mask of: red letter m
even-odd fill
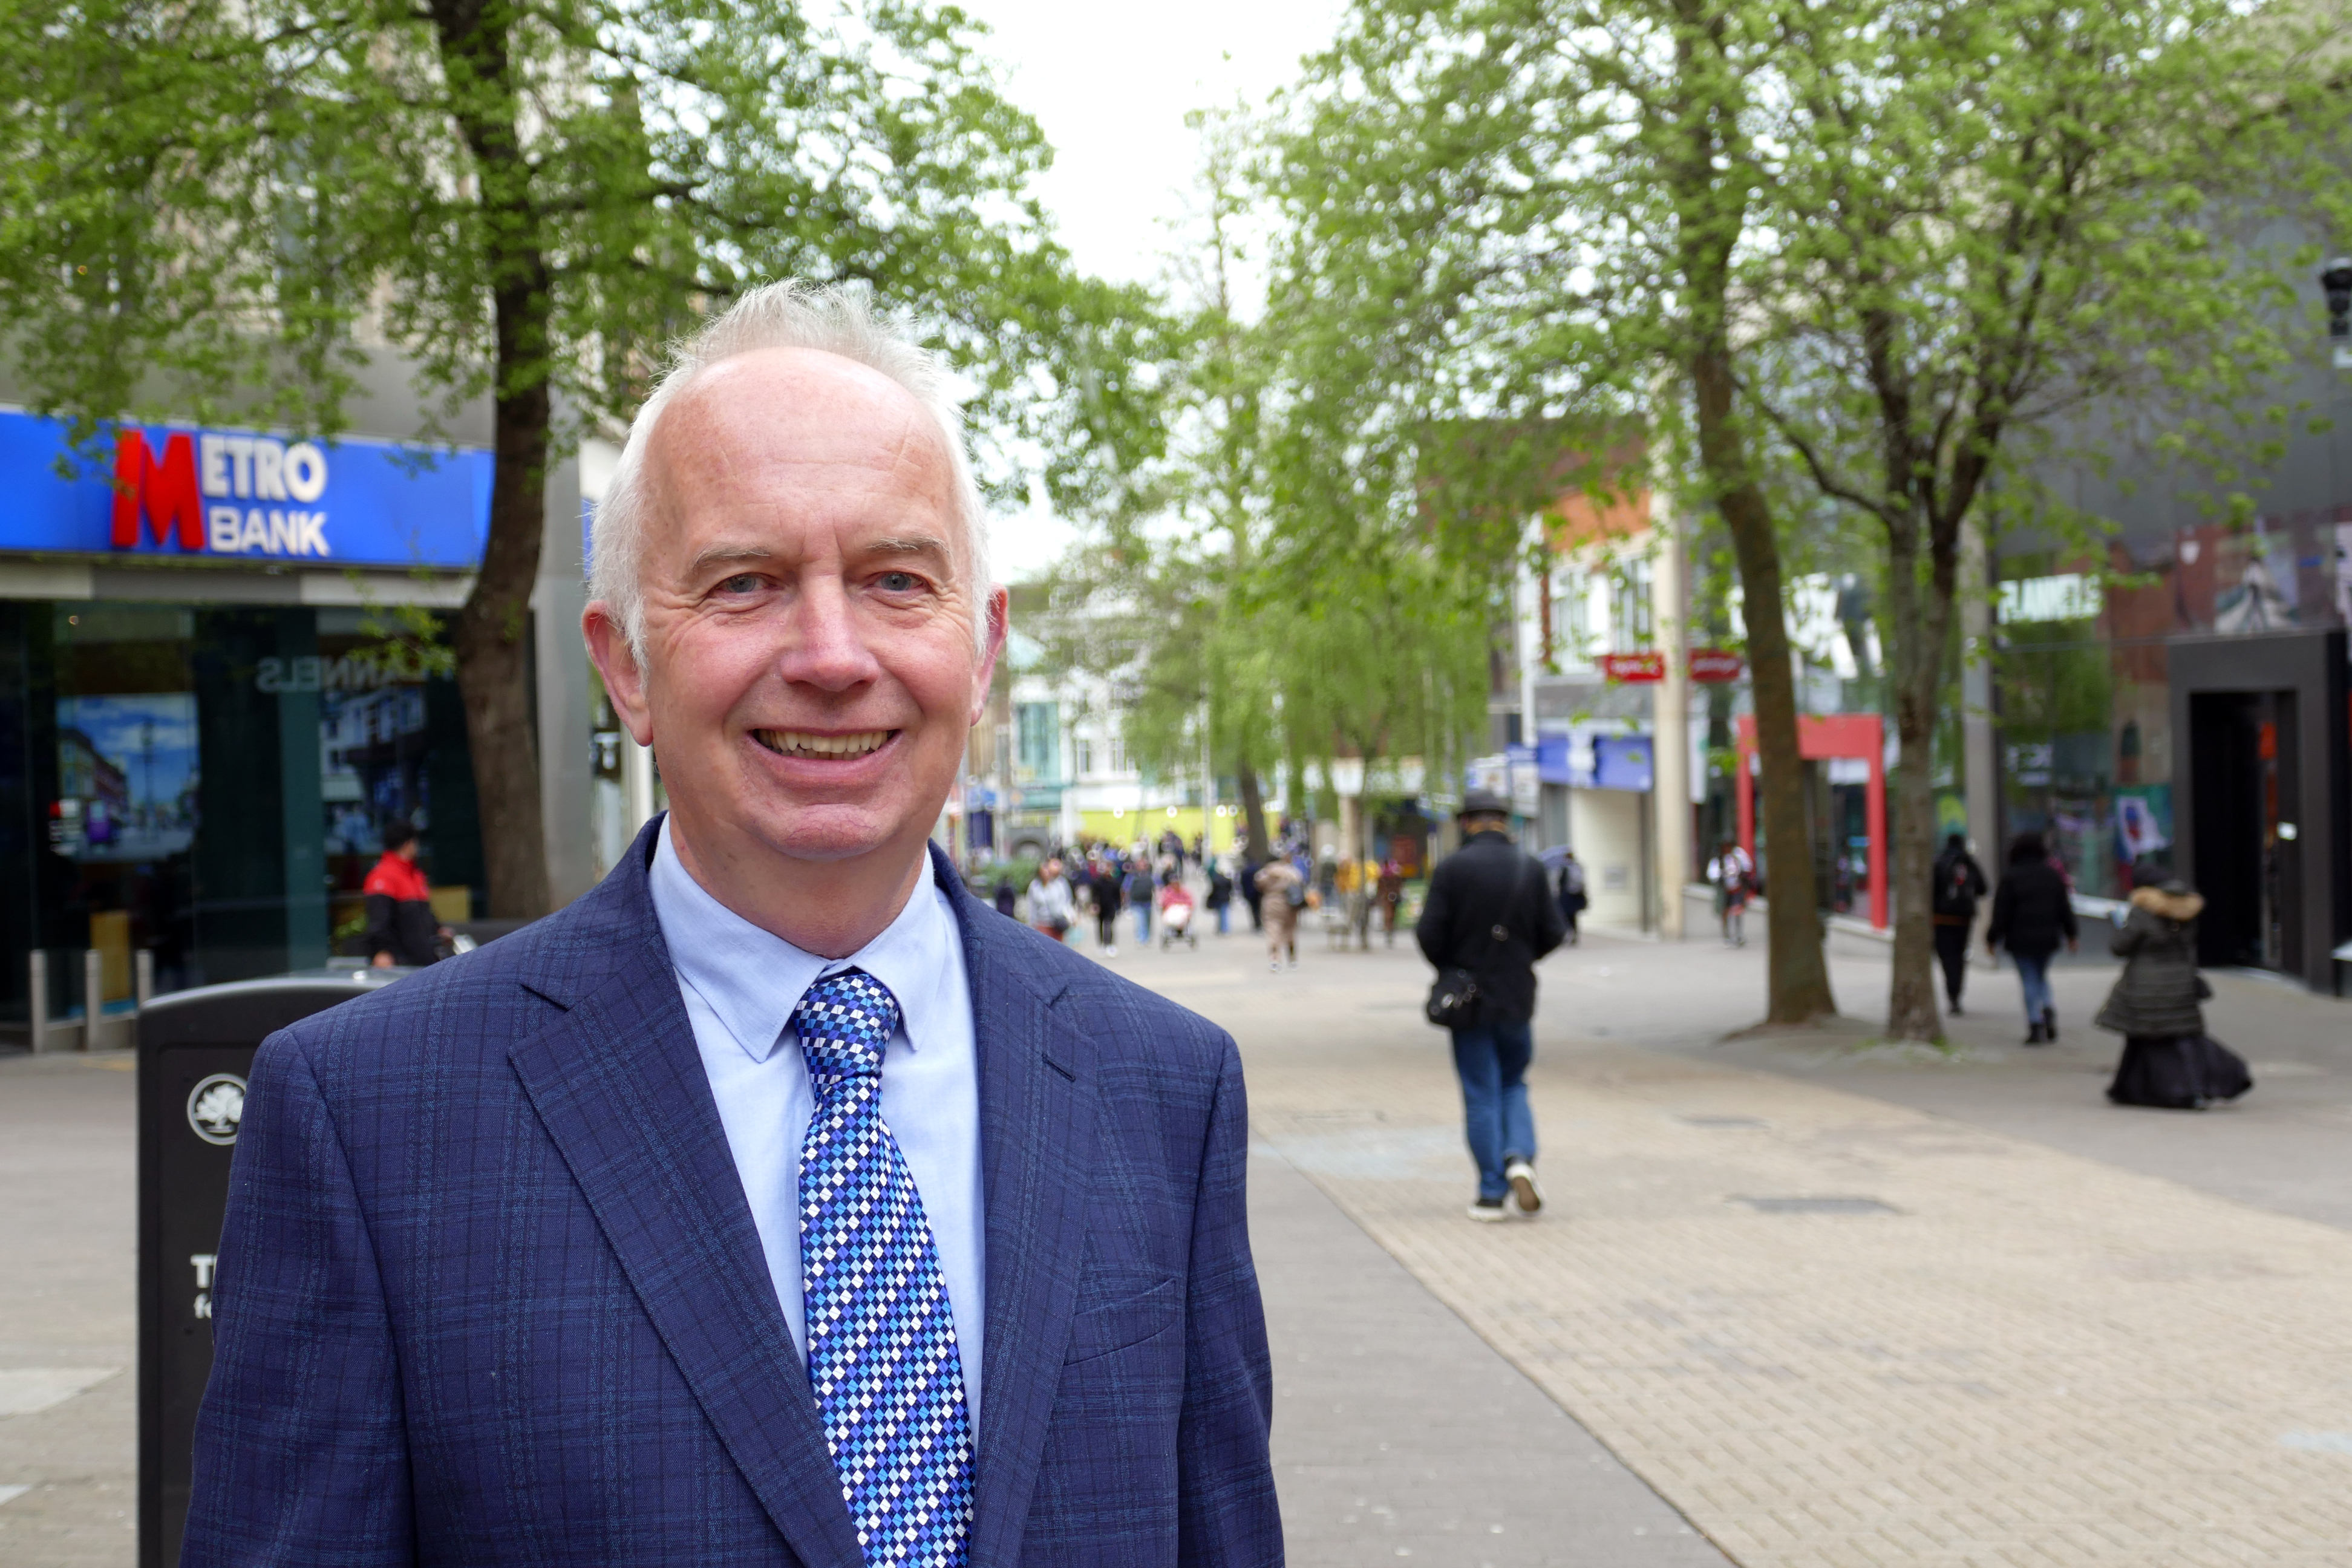
[[[142,504],[157,543],[166,540],[170,524],[176,521],[181,548],[192,551],[204,549],[205,538],[191,437],[183,432],[167,436],[161,465],[152,458],[144,435],[135,428],[119,432],[110,542],[117,548],[132,548],[140,542],[139,513]]]

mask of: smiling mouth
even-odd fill
[[[832,734],[781,730],[754,730],[750,732],[758,742],[770,751],[785,757],[833,760],[856,760],[877,751],[899,731],[879,731]]]

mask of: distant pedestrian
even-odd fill
[[[1249,910],[1253,932],[1263,931],[1262,894],[1257,879],[1260,865],[1254,860],[1244,858],[1236,880],[1236,889]]]
[[[1135,935],[1139,945],[1148,945],[1150,936],[1152,913],[1156,884],[1147,856],[1139,852],[1133,858],[1127,872],[1123,890],[1126,903],[1134,912]]]
[[[1034,928],[1059,942],[1064,941],[1075,920],[1075,901],[1072,888],[1065,876],[1063,863],[1057,857],[1046,859],[1028,889],[1029,920]]]
[[[1558,875],[1558,900],[1566,927],[1566,944],[1577,945],[1580,940],[1578,925],[1580,914],[1589,904],[1585,869],[1570,849],[1564,851]]]
[[[1380,909],[1385,945],[1392,947],[1403,889],[1404,879],[1400,862],[1392,856],[1380,865],[1376,895]]]
[[[1989,884],[1982,870],[1969,851],[1964,834],[1950,833],[1934,868],[1931,904],[1934,942],[1943,971],[1948,1010],[1953,1016],[1961,1016],[1969,931]]]
[[[1726,946],[1744,947],[1744,912],[1754,890],[1754,862],[1746,850],[1735,841],[1725,840],[1707,868],[1707,877],[1716,889],[1715,901],[1723,940]]]
[[[2106,1094],[2115,1103],[2168,1109],[2202,1109],[2218,1100],[2232,1099],[2252,1087],[2243,1061],[2206,1035],[2200,1004],[2207,990],[2196,971],[2196,921],[2205,900],[2181,881],[2168,880],[2160,887],[2140,887],[2131,894],[2129,916],[2112,939],[2112,951],[2127,962],[2095,1023],[2126,1037],[2124,1052]]]
[[[993,885],[992,902],[997,913],[1007,918],[1017,918],[1018,896],[1010,879],[1001,874]]]
[[[437,923],[430,901],[431,890],[425,874],[417,868],[418,835],[414,826],[395,819],[383,832],[383,854],[366,877],[362,890],[366,925],[363,946],[373,967],[423,967],[438,962],[438,942],[450,938],[449,929]]]
[[[1211,865],[1205,907],[1214,912],[1217,925],[1217,934],[1222,937],[1229,933],[1231,906],[1234,894],[1234,883],[1225,868],[1225,864],[1222,859]]]
[[[1097,863],[1088,884],[1097,924],[1098,944],[1105,957],[1117,957],[1118,918],[1122,900],[1120,879],[1114,862],[1107,858]]]
[[[1990,953],[2006,946],[2019,972],[2029,1030],[2026,1046],[2053,1043],[2059,1036],[2048,977],[2048,964],[2062,941],[2071,952],[2078,949],[2079,931],[2063,874],[2053,864],[2041,835],[2030,832],[2019,835],[2011,845],[2007,867],[1996,892],[1985,942]]]
[[[1537,994],[1533,963],[1563,942],[1567,924],[1540,865],[1507,838],[1508,805],[1492,791],[1468,791],[1458,816],[1465,837],[1462,847],[1435,868],[1416,930],[1420,948],[1444,981],[1463,977],[1469,984],[1466,1022],[1448,1025],[1464,1100],[1467,1142],[1478,1172],[1477,1195],[1468,1214],[1485,1223],[1536,1215],[1543,1202],[1535,1178],[1536,1134],[1525,1079],[1532,1057],[1531,1020]]]
[[[1258,870],[1256,878],[1262,929],[1265,936],[1271,969],[1277,972],[1283,969],[1286,956],[1290,969],[1297,968],[1296,931],[1298,916],[1304,907],[1307,884],[1294,866],[1286,860],[1275,859]]]

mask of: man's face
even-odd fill
[[[699,858],[772,854],[814,862],[915,852],[943,806],[985,697],[1003,624],[985,584],[973,584],[947,450],[936,426],[911,395],[878,373],[822,352],[771,349],[714,365],[668,405],[646,454],[651,504],[641,568],[647,655],[637,669],[617,627],[590,613],[591,642],[634,733],[656,748],[677,826]],[[986,655],[975,647],[975,621],[991,619]]]

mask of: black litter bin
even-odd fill
[[[189,990],[158,997],[140,1011],[137,1027],[139,1120],[139,1561],[142,1568],[170,1568],[179,1558],[190,1497],[193,1432],[214,1353],[210,1312],[215,1258],[224,1220],[231,1161],[253,1057],[261,1040],[281,1027],[390,983],[405,972],[346,966]]]

